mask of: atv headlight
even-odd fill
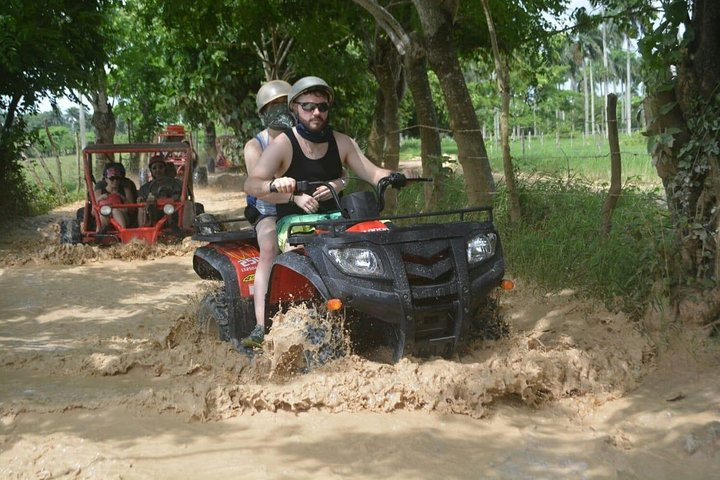
[[[111,215],[112,211],[112,207],[109,205],[103,205],[102,207],[101,205],[100,211],[101,215],[106,216],[107,216]]]
[[[497,239],[495,233],[480,233],[470,239],[467,244],[467,258],[470,265],[476,264],[490,258],[495,255],[496,241]]]
[[[329,249],[328,253],[330,257],[334,262],[344,273],[352,275],[361,275],[384,276],[384,267],[378,255],[372,250],[364,248],[343,248],[341,249]]]
[[[175,211],[174,205],[170,203],[168,203],[163,206],[163,212],[167,215],[172,215]]]

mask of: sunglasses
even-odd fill
[[[296,102],[305,112],[312,112],[317,108],[321,113],[325,113],[329,110],[330,106],[327,102],[318,103],[312,102]]]
[[[113,176],[115,177],[109,177],[108,180],[111,181],[119,181],[124,177]]]

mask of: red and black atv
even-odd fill
[[[266,326],[283,305],[310,303],[343,312],[355,345],[363,345],[369,337],[391,348],[394,362],[406,355],[423,356],[450,356],[474,332],[483,334],[493,320],[487,316],[493,295],[503,281],[504,263],[500,238],[492,220],[492,209],[488,207],[381,217],[384,191],[389,187],[400,188],[409,183],[430,179],[407,179],[400,173],[381,179],[376,189],[346,194],[341,199],[328,182],[298,182],[297,192],[313,190],[319,185],[327,185],[336,200],[340,218],[292,224],[288,233],[288,244],[298,248],[279,254],[273,264],[266,303]],[[198,223],[194,239],[210,243],[195,250],[193,268],[201,278],[222,281],[223,285],[206,296],[201,303],[201,316],[215,321],[221,339],[234,342],[247,335],[254,328],[253,290],[254,272],[260,254],[253,229],[219,231],[220,224],[211,222]]]
[[[169,143],[110,144],[95,144],[87,146],[83,151],[83,165],[86,194],[85,205],[77,210],[75,219],[60,222],[60,243],[109,245],[116,243],[127,243],[137,238],[151,244],[173,241],[193,234],[195,216],[204,212],[202,204],[196,202],[193,192],[193,172],[190,160],[192,147],[185,142]],[[99,201],[95,193],[96,180],[93,176],[93,162],[109,157],[121,166],[131,155],[148,156],[159,155],[166,159],[168,176],[149,180],[147,187],[150,195],[147,200],[128,204],[114,195],[107,200]],[[124,226],[118,223],[114,217],[115,208],[127,213],[127,222]],[[139,224],[137,211],[141,209],[145,210],[149,222],[143,225]],[[127,177],[123,182],[130,182],[137,189],[131,178]],[[179,168],[175,162],[178,158],[182,161]]]

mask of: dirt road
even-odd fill
[[[475,344],[456,359],[404,360],[395,365],[373,362],[352,355],[307,374],[286,378],[274,375],[264,354],[251,359],[199,334],[194,327],[197,301],[207,287],[192,271],[193,242],[162,248],[130,246],[107,249],[56,246],[55,220],[73,210],[72,206],[18,225],[0,244],[0,478],[105,478],[200,479],[233,478],[273,479],[324,478],[331,479],[604,478],[633,479],[720,478],[720,347],[700,335],[649,338],[625,317],[574,297],[570,291],[543,296],[523,284],[502,298],[502,310],[512,329],[508,339]],[[237,180],[228,176],[217,188],[197,191],[208,212],[237,213],[244,202]]]

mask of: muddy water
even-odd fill
[[[641,332],[631,320],[564,292],[542,296],[520,282],[517,290],[501,298],[501,307],[511,334],[500,341],[474,343],[454,359],[406,359],[395,365],[350,354],[306,373],[283,368],[276,349],[247,357],[200,334],[194,326],[198,300],[209,286],[192,272],[192,241],[169,247],[126,246],[103,249],[53,246],[53,222],[43,220],[26,231],[43,233],[33,241],[9,240],[0,249],[0,395],[0,475],[4,478],[217,478],[222,475],[268,478],[659,478],[716,478],[720,452],[720,385],[717,344],[695,335],[660,344]],[[241,193],[206,191],[207,204],[214,208],[233,206]]]

